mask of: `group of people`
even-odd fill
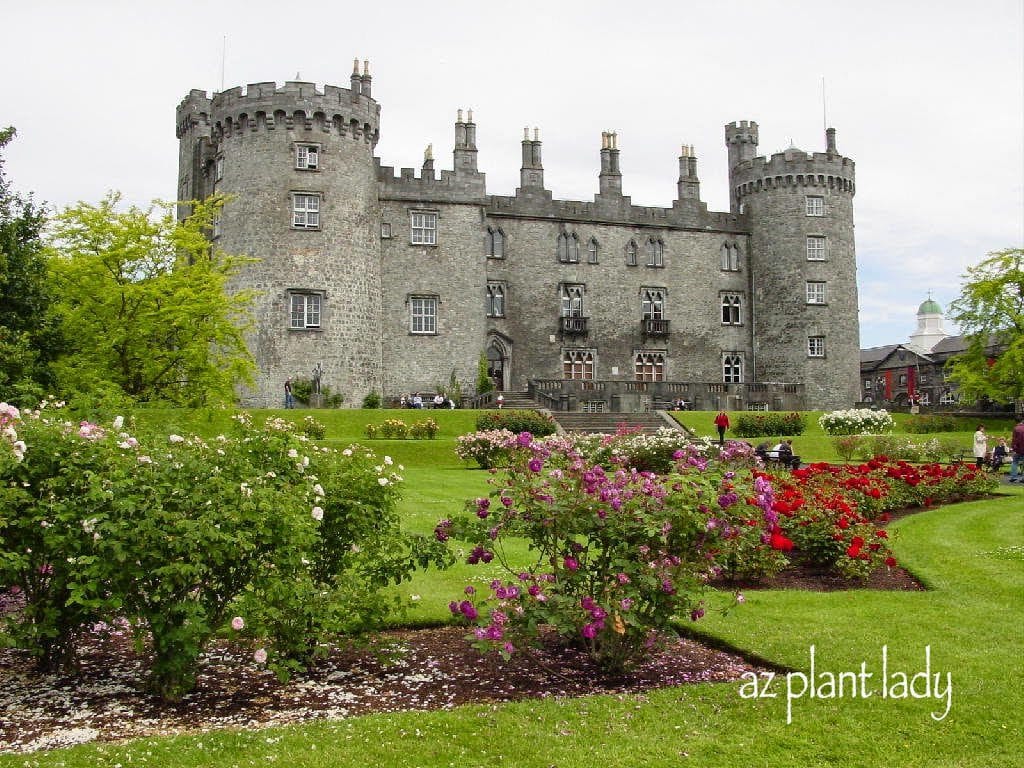
[[[421,394],[417,392],[410,395],[402,395],[400,399],[400,407],[405,408],[422,409],[428,407]],[[456,405],[454,401],[441,393],[437,393],[434,397],[429,400],[430,407],[437,409],[455,409]]]
[[[998,471],[1007,460],[1011,461],[1009,483],[1024,482],[1024,417],[1021,418],[1013,430],[1009,447],[1004,437],[997,438],[996,444],[990,451],[988,447],[989,436],[983,424],[979,424],[973,438],[973,455],[975,459],[975,466],[979,469],[986,467]]]

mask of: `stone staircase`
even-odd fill
[[[503,392],[501,393],[504,398],[503,409],[529,410],[538,410],[542,408],[541,404],[534,400],[530,397],[528,391],[523,391],[519,392]],[[491,408],[497,408],[496,402],[492,402]]]
[[[612,434],[622,427],[628,430],[651,434],[664,427],[672,427],[674,422],[665,419],[658,412],[640,413],[618,413],[604,412],[594,413],[572,412],[552,412],[552,416],[565,432],[604,433]],[[676,428],[682,430],[677,423]]]

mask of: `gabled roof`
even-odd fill
[[[915,362],[932,364],[936,361],[930,356],[923,354],[906,345],[898,344],[865,349],[861,350],[861,371],[875,370],[885,367],[894,367],[886,363],[894,363],[898,368]]]
[[[899,345],[892,344],[883,346],[863,349],[860,350],[860,360],[862,367],[866,364],[879,362],[886,358],[889,354],[896,349]]]

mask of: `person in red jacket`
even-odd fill
[[[729,419],[727,413],[724,411],[720,411],[716,417],[714,423],[718,430],[720,445],[724,445],[725,433],[730,425]]]
[[[1011,442],[1011,448],[1013,455],[1011,466],[1009,482],[1013,483],[1020,482],[1024,482],[1024,474],[1019,472],[1021,465],[1024,465],[1024,417],[1023,415],[1013,430]]]

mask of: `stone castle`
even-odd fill
[[[370,391],[389,399],[414,391],[432,392],[455,378],[472,395],[482,354],[499,389],[530,391],[552,408],[575,410],[637,410],[678,398],[700,408],[846,408],[858,400],[859,347],[853,219],[854,161],[837,153],[834,129],[827,129],[825,151],[812,154],[793,148],[767,158],[757,155],[758,125],[744,120],[725,125],[731,199],[729,212],[709,211],[700,194],[696,154],[684,144],[679,158],[678,195],[668,208],[635,206],[623,192],[617,134],[602,134],[597,191],[592,201],[554,200],[545,186],[539,132],[524,132],[520,184],[513,196],[489,195],[478,162],[473,112],[459,110],[454,127],[453,169],[436,171],[429,147],[421,170],[383,166],[373,152],[380,134],[380,106],[373,96],[369,67],[356,64],[348,88],[304,82],[257,83],[212,94],[193,89],[176,110],[180,147],[178,200],[186,201],[221,192],[231,197],[211,235],[222,250],[259,258],[235,283],[259,291],[249,343],[259,368],[254,386],[241,393],[243,404],[279,407],[286,377],[307,377],[319,362],[324,383],[356,407]]]

